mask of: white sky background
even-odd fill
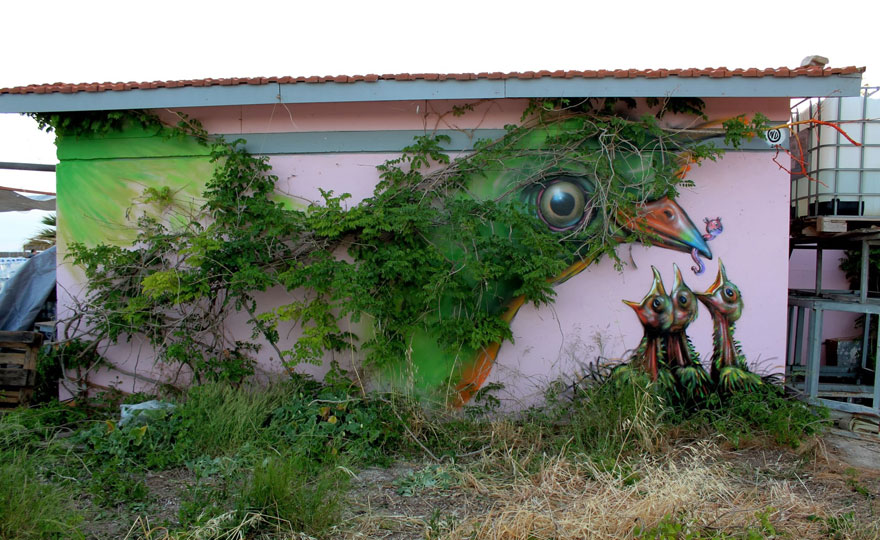
[[[511,71],[573,69],[724,67],[796,67],[805,56],[819,54],[829,57],[831,66],[867,66],[864,83],[880,85],[880,50],[875,39],[880,10],[875,2],[759,1],[718,2],[674,1],[606,2],[595,6],[586,0],[561,2],[450,0],[429,3],[414,1],[289,1],[206,2],[157,0],[143,3],[99,1],[44,1],[38,2],[7,2],[3,4],[0,42],[0,87],[57,82],[117,82],[229,77],[387,73]],[[0,114],[0,161],[56,163],[52,137],[38,131],[34,122],[16,115]],[[15,250],[39,228],[39,213],[0,212],[0,251]],[[53,174],[0,170],[0,185],[54,192]]]

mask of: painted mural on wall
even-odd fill
[[[555,286],[579,274],[607,253],[601,249],[603,235],[613,237],[615,243],[636,241],[688,254],[696,259],[713,257],[707,242],[721,232],[720,218],[707,221],[705,234],[700,232],[687,212],[661,189],[655,191],[653,184],[661,174],[659,162],[670,157],[656,149],[657,140],[648,139],[639,146],[618,149],[608,158],[596,137],[577,142],[578,146],[561,150],[552,142],[556,131],[565,131],[564,125],[535,130],[519,141],[514,155],[495,162],[491,170],[465,175],[462,188],[450,195],[454,201],[512,202],[537,226],[552,233],[564,248],[560,252],[561,270],[547,279],[548,285]],[[499,339],[479,347],[461,345],[452,352],[431,331],[431,323],[413,336],[409,353],[412,364],[417,370],[417,383],[426,389],[454,387],[453,404],[467,403],[486,381],[504,343]],[[527,299],[517,292],[520,282],[499,280],[487,283],[479,300],[481,309],[507,323],[511,322]],[[439,245],[446,246],[449,259],[459,264],[455,230],[439,229],[433,240]],[[527,227],[521,224],[492,230],[491,224],[485,230],[486,238],[501,234],[519,238]],[[461,306],[449,298],[441,298],[438,320],[453,318]],[[638,204],[635,213],[626,213],[614,197],[625,198]],[[597,161],[607,160],[607,169],[597,174]],[[680,176],[686,168],[680,167],[675,174]]]
[[[588,177],[560,176],[529,185],[525,192],[532,191],[526,197],[533,216],[547,226],[551,230],[561,234],[577,229],[597,218],[597,209],[591,206],[592,190]],[[627,230],[638,230],[651,236],[653,246],[682,252],[711,259],[712,253],[704,236],[700,234],[687,212],[674,201],[665,197],[644,204],[643,208],[635,218],[620,224],[620,233],[624,235]],[[502,343],[493,343],[474,354],[472,362],[464,364],[461,379],[456,387],[461,403],[467,402],[486,380],[497,357]],[[580,259],[573,254],[567,267],[551,281],[553,285],[557,285],[577,275],[586,269],[598,258],[594,255]],[[514,296],[511,291],[507,291],[497,309],[504,321],[511,322],[524,302],[523,298]]]
[[[138,220],[144,216],[160,219],[172,230],[184,227],[205,201],[202,196],[206,181],[214,170],[209,150],[191,139],[182,137],[168,138],[158,136],[157,130],[130,128],[125,133],[103,138],[72,138],[58,141],[60,163],[56,172],[58,195],[58,219],[63,225],[58,230],[60,250],[65,251],[67,245],[78,242],[91,246],[102,244],[132,246],[139,235]]]
[[[715,218],[704,218],[705,230],[703,237],[707,242],[714,239],[723,232],[723,227],[721,217],[717,217]],[[700,257],[700,254],[698,250],[694,249],[691,254],[696,266],[692,266],[691,269],[696,275],[700,275],[704,273],[705,269],[705,265]]]
[[[568,113],[511,128],[503,139],[478,143],[475,153],[451,161],[441,150],[442,138],[426,136],[379,168],[379,183],[372,197],[348,206],[343,196],[324,191],[324,201],[304,208],[281,201],[267,160],[244,152],[234,144],[205,143],[205,133],[172,137],[137,128],[115,137],[67,140],[59,142],[59,220],[76,257],[90,279],[89,300],[76,308],[109,310],[113,315],[83,311],[92,338],[120,340],[142,332],[162,362],[184,364],[198,376],[223,378],[248,376],[258,356],[270,354],[289,370],[304,362],[324,363],[327,351],[353,349],[376,385],[403,386],[457,405],[468,402],[488,379],[503,343],[512,337],[509,326],[524,305],[552,303],[555,288],[604,258],[616,258],[620,244],[639,243],[691,256],[699,275],[713,255],[709,245],[722,232],[721,218],[705,219],[703,232],[675,198],[689,164],[715,154],[696,137],[681,137],[682,130],[664,131],[654,120]],[[678,270],[670,295],[657,277],[653,297],[669,304],[669,314],[657,319],[641,304],[646,339],[640,364],[657,379],[668,373],[684,391],[697,395],[713,384],[738,380],[732,369],[745,365],[726,356],[708,382],[685,331],[696,316],[696,300]],[[739,315],[717,302],[718,343],[732,337],[732,324]],[[246,321],[252,335],[233,332],[226,322],[235,315]],[[272,294],[274,306],[259,304],[262,293]],[[89,247],[105,243],[117,249]]]
[[[749,390],[761,383],[761,378],[750,371],[739,344],[734,338],[735,323],[742,314],[744,305],[740,290],[727,277],[723,263],[719,259],[717,278],[705,292],[695,293],[685,283],[677,266],[673,265],[674,279],[672,287],[667,293],[658,269],[652,266],[653,278],[652,287],[640,302],[624,300],[635,312],[644,329],[644,336],[627,363],[617,369],[618,375],[634,372],[644,373],[666,393],[683,402],[705,399],[712,391],[727,393],[739,390]],[[687,328],[698,317],[698,304],[704,305],[713,320],[713,349],[710,361],[710,370],[707,374],[698,353],[687,334]]]

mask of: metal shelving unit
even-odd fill
[[[880,320],[880,298],[867,291],[870,247],[880,246],[880,229],[872,228],[817,237],[802,236],[791,239],[791,249],[811,249],[816,251],[816,276],[815,289],[789,289],[789,314],[786,369],[786,384],[804,393],[810,402],[821,404],[840,411],[880,416],[880,370],[876,369],[876,360],[871,362],[869,331],[871,325]],[[820,365],[824,317],[827,311],[845,312],[863,314],[865,319],[861,341],[861,359],[856,375],[836,367]],[[829,250],[856,249],[861,251],[860,286],[859,291],[823,289],[822,281],[823,251]],[[847,378],[855,379],[855,384],[844,382],[830,382],[829,379]],[[880,339],[877,339],[874,358],[880,358]],[[803,382],[798,381],[803,376]]]
[[[789,316],[786,367],[787,385],[803,392],[809,400],[844,412],[880,415],[880,371],[875,364],[880,356],[880,339],[872,345],[871,328],[880,326],[880,292],[867,290],[870,249],[880,245],[880,98],[880,87],[864,87],[859,96],[809,98],[792,105],[792,120],[795,126],[790,147],[794,157],[791,169],[791,210],[792,228],[791,249],[810,249],[816,252],[816,285],[810,290],[789,290]],[[865,316],[860,343],[849,340],[832,340],[845,345],[850,362],[847,366],[822,365],[823,331],[827,314],[835,312],[853,313]],[[828,290],[822,284],[823,253],[828,250],[855,250],[861,253],[860,290]],[[846,132],[845,137],[834,125]]]

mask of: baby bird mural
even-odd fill
[[[677,265],[673,264],[674,274],[674,281],[670,296],[672,306],[673,320],[665,337],[668,363],[676,380],[679,397],[683,399],[705,398],[708,394],[710,386],[709,377],[700,361],[700,357],[686,333],[686,329],[698,316],[698,304],[696,294],[685,284],[680,270]]]
[[[665,291],[659,271],[652,266],[654,278],[651,290],[646,295],[640,303],[624,300],[624,303],[633,308],[644,329],[644,334],[642,340],[632,357],[631,367],[642,370],[648,374],[652,381],[657,381],[660,376],[661,370],[667,369],[668,342],[666,338],[674,322],[674,314],[673,303]]]
[[[674,265],[674,285],[668,294],[665,290],[658,270],[652,266],[653,280],[651,288],[641,302],[623,301],[634,309],[644,329],[643,338],[627,364],[618,368],[614,372],[631,375],[635,371],[646,373],[662,392],[672,392],[679,403],[686,403],[707,398],[713,390],[723,394],[741,390],[752,390],[762,382],[761,378],[750,371],[739,345],[733,337],[735,324],[742,314],[744,304],[739,289],[727,278],[725,266],[719,260],[719,269],[715,282],[704,293],[695,293],[685,284],[678,266]],[[713,320],[713,351],[711,359],[711,372],[707,374],[700,361],[700,357],[686,333],[686,328],[697,318],[699,302],[707,308]]]
[[[711,379],[718,389],[725,392],[752,389],[762,382],[758,375],[750,372],[739,344],[733,338],[735,323],[742,314],[744,304],[740,291],[727,277],[724,265],[719,258],[719,269],[716,279],[705,293],[695,293],[701,303],[707,307],[713,319],[713,352],[711,364]]]

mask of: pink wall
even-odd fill
[[[499,99],[479,101],[458,100],[331,103],[258,105],[219,107],[185,108],[178,111],[200,120],[209,133],[261,133],[394,130],[422,130],[429,131],[448,129],[501,129],[506,125],[519,123],[524,109],[529,104],[527,99]],[[706,100],[705,114],[712,119],[726,119],[745,113],[761,112],[774,120],[788,122],[789,112],[788,100],[777,98],[753,98],[725,99],[715,98]],[[663,120],[668,126],[677,128],[692,127],[705,122],[693,116],[668,114]],[[172,124],[177,123],[177,118],[170,110],[155,111],[164,120]],[[460,107],[471,104],[474,110],[456,117],[452,112],[454,106]],[[629,114],[638,116],[646,112],[646,107],[642,106]]]
[[[729,279],[740,288],[746,306],[734,333],[750,363],[763,372],[781,372],[784,366],[788,269],[788,226],[789,190],[788,175],[772,162],[773,152],[729,152],[718,162],[707,162],[689,172],[697,187],[683,191],[678,201],[702,230],[702,218],[722,217],[724,232],[709,244],[715,256],[702,276],[689,270],[693,262],[687,254],[642,246],[624,246],[619,252],[626,265],[620,272],[607,259],[557,287],[557,301],[544,308],[524,307],[511,324],[516,343],[504,343],[489,381],[504,382],[508,399],[530,404],[556,377],[575,379],[589,362],[622,359],[641,341],[642,328],[632,310],[622,300],[640,300],[651,286],[651,265],[658,267],[668,288],[672,284],[674,262],[681,268],[686,283],[697,293],[706,290],[715,278],[719,256],[724,261]],[[397,102],[260,106],[190,109],[187,113],[200,119],[208,130],[214,133],[498,128],[519,120],[525,100],[500,100],[482,103],[462,118],[448,114],[453,102]],[[319,200],[318,187],[353,194],[350,205],[370,195],[378,178],[375,166],[395,156],[391,154],[274,155],[270,161],[279,180],[278,192],[300,205]],[[708,102],[710,115],[721,118],[758,111],[774,119],[784,120],[789,113],[786,99],[714,100]],[[114,346],[107,352],[125,368],[157,378],[170,375],[164,367],[152,368],[149,348],[138,342]],[[712,321],[701,305],[699,317],[687,331],[704,360],[712,353]],[[102,373],[93,379],[104,386],[118,379],[125,391],[141,387],[119,373]],[[241,340],[251,337],[243,316],[229,322],[230,332]],[[274,291],[264,295],[262,309],[269,309],[287,301],[284,294]],[[260,367],[268,371],[280,371],[282,367],[266,347]],[[58,273],[63,287],[73,287],[77,279],[64,267]],[[282,335],[282,346],[290,346],[298,335],[296,329]],[[357,361],[348,354],[337,359],[345,366]],[[324,368],[306,366],[304,370],[320,376]],[[685,119],[672,117],[670,123],[679,126]]]
[[[184,113],[201,121],[206,130],[212,133],[259,133],[337,131],[406,130],[465,129],[500,129],[505,125],[519,122],[522,112],[529,102],[524,99],[506,99],[477,102],[440,100],[436,101],[421,100],[413,101],[333,103],[259,105],[228,107],[215,107],[179,109]],[[462,116],[452,115],[452,106],[473,105],[473,110]],[[167,111],[160,111],[160,116],[167,121],[176,121],[174,115]]]

